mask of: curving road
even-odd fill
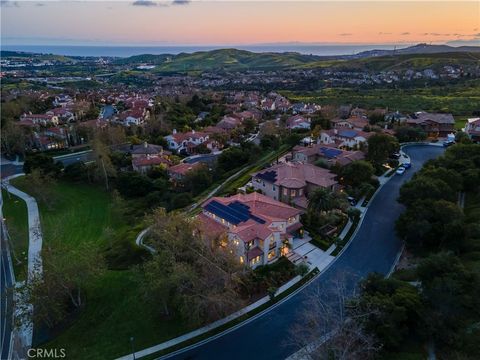
[[[441,147],[414,145],[403,149],[411,157],[412,167],[402,176],[396,175],[382,187],[371,202],[367,213],[361,226],[351,243],[333,264],[308,286],[295,296],[282,303],[265,314],[238,328],[199,346],[165,356],[160,359],[193,359],[197,360],[227,359],[231,360],[258,359],[266,360],[271,359],[284,359],[299,350],[287,344],[288,332],[297,317],[297,312],[301,310],[306,294],[311,289],[321,284],[327,284],[340,277],[345,280],[347,290],[352,291],[359,280],[372,272],[388,274],[402,246],[401,240],[396,237],[394,230],[395,221],[402,211],[402,206],[396,201],[400,187],[406,180],[410,179],[414,172],[420,169],[425,161],[437,157],[445,150]]]

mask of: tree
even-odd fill
[[[368,148],[367,159],[371,161],[377,168],[384,164],[386,162],[390,155],[399,150],[399,145],[397,140],[392,136],[386,134],[378,133],[369,137],[368,142]]]
[[[360,285],[360,296],[354,300],[355,304],[364,312],[369,312],[368,316],[362,319],[363,324],[368,333],[374,334],[384,347],[390,350],[398,348],[402,344],[406,337],[413,333],[420,321],[423,307],[423,300],[418,290],[412,285],[390,278],[386,279],[382,275],[376,274],[370,274]]]
[[[464,245],[463,241],[465,237],[464,216],[462,210],[455,204],[451,202],[443,200],[418,200],[408,206],[406,211],[400,215],[396,223],[396,230],[400,237],[404,239],[409,247],[413,250],[420,250],[461,249]]]
[[[250,154],[244,149],[238,147],[234,147],[226,150],[222,152],[219,156],[217,160],[217,166],[219,170],[226,172],[242,165],[248,162],[250,158]]]
[[[1,142],[2,148],[5,153],[9,155],[24,155],[26,146],[26,138],[24,132],[20,126],[17,126],[11,122],[7,122],[5,126],[2,127],[1,132]]]
[[[103,178],[105,182],[105,186],[108,191],[109,189],[109,177],[115,176],[116,172],[115,168],[112,164],[110,154],[111,156],[110,148],[103,142],[101,138],[100,133],[96,132],[91,144],[92,148],[92,153],[96,163],[96,169],[95,178],[99,179]]]
[[[228,314],[237,309],[241,302],[235,291],[236,281],[235,273],[241,269],[240,264],[229,251],[231,249],[221,247],[210,234],[202,232],[198,224],[180,213],[172,213],[168,214],[162,209],[158,209],[147,219],[151,225],[150,240],[156,251],[154,258],[145,264],[142,270],[144,293],[150,301],[160,302],[159,308],[164,315],[176,311],[185,319],[194,324],[199,324],[215,320]]]
[[[455,142],[464,144],[468,144],[473,143],[468,135],[468,134],[462,131],[458,131],[455,135]]]
[[[153,188],[153,184],[151,180],[147,177],[136,172],[121,172],[117,178],[115,183],[117,188],[121,195],[132,198],[133,197],[138,197],[147,195]]]
[[[200,193],[208,188],[213,182],[213,178],[211,173],[207,166],[202,166],[198,168],[187,173],[183,182],[184,185],[187,190],[191,190],[194,195],[200,194]]]
[[[58,177],[60,174],[63,167],[62,162],[55,162],[53,158],[43,153],[38,153],[34,154],[27,154],[23,167],[24,173],[28,174],[36,170],[40,171],[42,174],[47,175],[53,177]]]
[[[398,201],[403,204],[408,206],[419,200],[425,200],[429,199],[434,200],[442,200],[455,201],[457,195],[453,189],[444,181],[440,179],[423,176],[417,176],[412,180],[403,185],[400,190],[400,195]]]
[[[358,360],[373,359],[382,347],[372,333],[367,331],[362,319],[370,315],[371,310],[358,307],[355,302],[348,302],[351,295],[347,292],[343,281],[332,281],[324,286],[316,288],[308,293],[303,308],[290,331],[290,340],[296,348],[300,349],[296,355],[300,358],[319,360]]]
[[[361,160],[352,162],[341,169],[341,180],[343,184],[352,186],[357,187],[364,183],[370,183],[374,174],[374,169],[372,165],[366,161]]]
[[[425,140],[427,138],[427,134],[420,128],[416,128],[408,126],[400,126],[395,129],[395,135],[400,143]]]
[[[430,256],[421,261],[417,269],[417,273],[422,285],[422,289],[427,301],[427,312],[425,316],[428,334],[438,342],[448,348],[461,348],[465,330],[474,320],[471,315],[479,316],[478,299],[480,295],[480,280],[478,274],[466,268],[459,259],[451,253],[443,252]]]
[[[33,272],[21,291],[25,295],[27,302],[22,305],[32,304],[34,309],[33,315],[35,323],[43,323],[50,327],[52,327],[65,320],[72,311],[77,311],[84,306],[85,296],[83,292],[86,285],[103,271],[104,267],[101,254],[94,245],[84,243],[73,248],[65,246],[58,238],[59,234],[54,234],[51,238],[48,245],[42,249],[42,261],[43,273]],[[18,312],[27,316],[29,312]],[[60,223],[55,229],[62,229]]]

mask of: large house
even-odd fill
[[[361,144],[366,143],[369,137],[375,133],[370,132],[366,132],[358,130],[349,129],[345,130],[331,129],[329,130],[325,130],[320,133],[319,143],[329,145],[333,145],[339,148],[359,148]]]
[[[42,114],[33,114],[29,113],[31,114],[25,114],[21,115],[20,120],[17,125],[28,126],[38,126],[43,125],[41,126],[53,125],[57,126],[59,122],[58,117],[54,115]]]
[[[289,129],[310,129],[311,123],[311,122],[310,118],[307,118],[301,115],[292,115],[294,116],[289,117],[286,122],[286,127]]]
[[[170,159],[171,152],[164,151],[162,146],[151,144],[145,142],[140,145],[131,145],[128,151],[132,157],[132,166],[134,170],[141,173],[145,173],[153,167],[156,166],[163,165],[168,168],[172,163]]]
[[[479,142],[480,140],[480,118],[471,118],[469,119],[468,119],[465,127],[465,131],[468,135],[472,141]]]
[[[209,139],[209,135],[203,132],[197,132],[194,130],[187,132],[183,133],[179,133],[174,129],[172,134],[165,137],[166,141],[167,139],[169,149],[175,151],[179,153],[181,152],[192,153],[194,148],[199,145],[205,142]]]
[[[369,123],[368,119],[360,117],[351,117],[353,118],[343,119],[335,119],[331,120],[332,127],[338,130],[352,129],[355,130],[362,131],[365,127],[369,125]]]
[[[328,170],[309,164],[287,162],[289,163],[280,163],[256,173],[252,175],[252,186],[256,191],[260,191],[267,196],[274,199],[297,207],[303,209],[307,209],[307,197],[311,192],[320,187],[335,190],[338,188],[338,183],[335,179],[336,175]]]
[[[311,146],[294,146],[292,153],[292,160],[296,162],[300,162],[312,164],[322,159],[329,165],[331,166],[335,165],[344,166],[354,161],[362,160],[365,158],[365,154],[361,151],[353,151],[338,149],[334,147],[321,144],[315,144]]]
[[[406,124],[412,127],[419,127],[430,137],[445,137],[454,131],[455,120],[451,114],[435,113],[417,112],[406,120]]]
[[[287,255],[292,247],[294,234],[299,231],[302,226],[299,219],[302,211],[255,192],[250,194],[238,194],[227,198],[215,197],[207,201],[202,207],[203,212],[198,217],[200,224],[200,230],[211,236],[218,236],[223,242],[227,242],[236,252],[239,262],[255,268],[260,265],[264,265],[274,262],[282,256]]]

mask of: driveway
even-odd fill
[[[307,239],[303,239],[295,238],[293,241],[293,245],[292,249],[293,253],[298,254],[300,258],[299,261],[300,263],[301,259],[305,260],[310,269],[314,269],[316,266],[321,272],[333,261],[334,257],[328,254],[324,251],[317,247],[311,244]]]
[[[420,169],[424,162],[443,153],[444,149],[439,147],[417,145],[405,148],[403,150],[411,156],[412,167],[402,176],[395,176],[386,184],[382,187],[372,201],[359,230],[349,245],[343,252],[318,278],[302,291],[260,316],[240,326],[196,347],[191,348],[168,355],[162,358],[181,359],[227,359],[232,360],[255,359],[270,360],[284,359],[299,349],[288,343],[288,332],[303,307],[308,292],[322,284],[326,286],[326,292],[333,280],[342,278],[348,291],[352,292],[358,281],[372,272],[377,272],[386,275],[391,269],[402,246],[401,240],[396,237],[394,229],[395,221],[404,208],[396,201],[400,187],[406,181],[411,178],[414,172]]]

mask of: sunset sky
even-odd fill
[[[428,42],[443,43],[455,40],[480,40],[480,2],[440,1],[431,2],[421,1],[254,1],[186,1],[178,0],[165,2],[137,1],[39,1],[35,2],[17,1],[2,1],[1,12],[1,35],[3,44],[115,45],[225,45],[288,42],[308,42],[341,44],[350,43],[379,44]]]

